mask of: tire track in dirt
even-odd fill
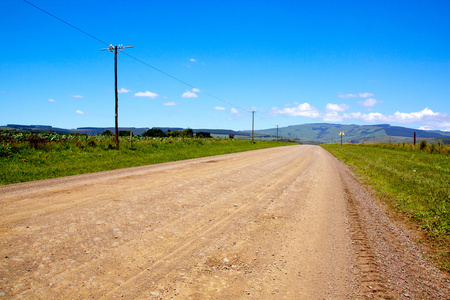
[[[267,201],[267,198],[276,198],[276,194],[269,197],[267,195],[277,191],[282,190],[284,186],[288,185],[298,177],[298,169],[303,169],[308,162],[307,157],[301,157],[299,160],[291,162],[297,166],[296,168],[286,167],[274,173],[268,173],[269,178],[264,178],[265,182],[273,182],[270,186],[255,195],[252,195],[251,198],[256,200],[249,200],[245,203],[237,207],[232,213],[212,224],[210,224],[208,229],[203,229],[199,234],[198,232],[192,237],[176,245],[174,249],[170,250],[170,253],[158,259],[151,264],[144,266],[145,270],[134,275],[122,284],[129,285],[143,276],[149,277],[156,281],[155,278],[160,278],[163,272],[165,277],[170,275],[179,264],[179,261],[182,261],[196,249],[200,249],[208,241],[202,242],[201,238],[211,236],[223,231],[233,222],[241,216],[249,214],[258,204],[258,202]],[[123,286],[118,286],[103,296],[102,299],[107,299],[117,292]],[[258,181],[254,181],[246,189],[251,190],[255,190],[254,186],[260,185]],[[172,262],[169,265],[163,263],[168,261]],[[229,198],[235,198],[232,194]],[[160,267],[164,264],[164,268]]]
[[[364,297],[374,298],[392,299],[393,295],[388,290],[387,283],[381,274],[372,248],[366,234],[356,207],[355,201],[351,193],[347,187],[344,188],[347,203],[352,243],[356,256],[356,261],[355,266],[360,274],[360,281],[362,285],[361,291]]]
[[[98,192],[103,191],[105,195],[109,196],[107,189],[103,188],[106,185],[111,185],[111,180],[123,181],[131,178],[138,179],[142,177],[151,176],[155,173],[159,175],[167,173],[181,181],[185,180],[191,176],[185,170],[202,163],[221,163],[222,171],[247,168],[254,163],[251,160],[243,162],[235,158],[238,153],[219,156],[213,159],[209,157],[189,160],[166,163],[150,166],[146,166],[117,170],[74,176],[24,183],[0,186],[0,193],[2,197],[0,216],[0,227],[5,219],[3,216],[8,216],[8,224],[15,219],[20,220],[31,214],[41,213],[44,208],[47,213],[54,212],[69,208],[73,206],[75,201],[77,205],[87,203],[92,200],[88,197],[83,203],[77,194],[72,194],[74,190],[95,188]],[[170,177],[166,177],[152,182],[152,188],[157,188],[169,184]],[[47,197],[51,196],[52,206],[45,202],[39,201],[42,197],[42,192],[45,192]],[[205,169],[204,177],[208,177],[215,171]],[[20,191],[26,191],[26,196],[18,197],[14,197]],[[29,207],[26,211],[20,210],[15,207],[19,205]],[[262,152],[267,151],[267,149],[262,149],[255,152]],[[93,178],[95,178],[95,183],[91,183]]]
[[[355,263],[361,296],[369,298],[398,299],[450,299],[450,277],[431,264],[426,257],[426,252],[418,245],[414,243],[412,239],[416,233],[389,218],[381,204],[371,196],[371,192],[363,187],[347,167],[335,159],[344,189],[347,202],[350,222],[350,231],[353,242],[353,251],[355,255]]]

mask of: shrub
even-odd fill
[[[96,147],[97,146],[96,142],[92,139],[90,139],[87,143],[88,146],[92,147]]]
[[[48,141],[45,137],[38,135],[30,135],[27,139],[27,140],[34,149],[38,149],[43,147]]]
[[[420,149],[421,150],[425,150],[427,146],[427,144],[426,140],[422,140],[419,145]]]
[[[10,146],[9,145],[1,144],[0,145],[0,157],[8,157],[13,154],[13,153]]]

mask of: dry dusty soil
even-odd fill
[[[319,146],[289,146],[276,148],[55,179],[0,187],[0,298],[59,299],[172,299],[363,299],[367,298],[404,299],[447,299],[450,294],[449,276],[434,268],[406,230],[389,220],[381,207],[359,183],[347,168]]]

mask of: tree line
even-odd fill
[[[188,129],[179,131],[179,130],[170,131],[170,129],[166,132],[158,128],[153,128],[148,130],[141,135],[144,137],[180,137],[191,138],[195,136],[195,137],[200,138],[212,138],[211,134],[206,132],[198,132],[194,134],[194,132],[192,129]],[[130,131],[119,131],[119,136],[128,136],[130,135]],[[101,134],[107,136],[112,135],[111,131],[107,130],[106,130]]]

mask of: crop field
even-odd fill
[[[114,137],[107,136],[65,135],[53,133],[21,133],[4,131],[0,133],[0,185],[88,173],[180,160],[252,150],[281,146],[288,144],[265,141],[258,141],[254,142],[236,139],[188,138],[154,138],[138,136],[133,136],[131,142],[129,137],[121,137],[120,150],[116,152]]]
[[[375,189],[378,197],[386,204],[391,213],[426,232],[425,238],[433,250],[432,256],[444,270],[450,271],[450,161],[449,146],[422,143],[419,145],[390,144],[352,145],[326,144],[322,146],[345,163],[353,167],[354,171],[368,184]]]

